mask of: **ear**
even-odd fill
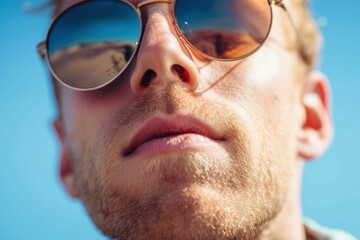
[[[69,195],[74,198],[79,198],[79,195],[75,187],[75,177],[73,169],[73,165],[68,152],[67,145],[65,141],[65,137],[63,127],[61,122],[59,118],[56,118],[53,122],[53,127],[57,135],[60,145],[59,174],[62,182]]]
[[[333,127],[331,119],[330,98],[331,97],[330,88],[327,78],[321,72],[310,72],[304,82],[303,91],[301,97],[301,103],[302,113],[301,126],[298,137],[298,156],[305,160],[310,160],[319,157],[327,148],[332,140],[333,132]]]

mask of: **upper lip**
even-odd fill
[[[224,137],[208,124],[197,118],[193,116],[173,115],[175,116],[159,117],[161,116],[154,117],[145,122],[145,123],[135,134],[131,139],[129,143],[125,148],[123,152],[124,156],[127,156],[133,153],[139,146],[148,141],[158,138],[180,135],[181,134],[188,134],[190,133],[202,135],[215,141],[225,141]]]

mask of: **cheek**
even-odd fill
[[[263,110],[266,115],[270,114],[271,115],[278,116],[278,114],[285,113],[289,110],[291,97],[294,92],[293,85],[293,76],[290,71],[291,67],[289,63],[289,59],[282,59],[281,54],[268,53],[265,48],[262,54],[268,61],[260,60],[262,56],[258,55],[251,59],[253,64],[249,63],[249,83],[251,91],[249,95],[258,106],[258,109]]]
[[[129,105],[129,101],[133,101],[132,97],[124,97],[124,95],[127,90],[125,89],[114,92],[110,92],[105,89],[104,92],[78,92],[63,88],[61,91],[61,101],[60,105],[61,109],[61,116],[65,133],[69,137],[73,140],[90,140],[99,135],[109,122],[111,118],[119,109],[123,109]]]
[[[91,114],[91,112],[96,111],[90,103],[86,99],[82,97],[83,93],[77,93],[73,91],[64,89],[62,92],[61,111],[61,115],[64,129],[68,138],[71,138],[72,141],[81,138],[88,137],[95,128],[96,130],[96,125],[105,115],[101,112],[101,108],[97,110],[97,114]]]
[[[246,59],[235,64],[223,63],[212,63],[211,69],[205,75],[205,79],[214,79],[208,83],[213,87],[204,94],[212,95],[212,98],[222,98],[235,105],[246,110],[250,114],[256,116],[260,116],[267,121],[283,115],[288,114],[291,107],[294,91],[294,84],[291,62],[289,56],[281,52],[276,52],[265,45],[259,52]],[[221,75],[218,73],[226,73]]]
[[[219,72],[225,72],[228,74],[205,94],[211,95],[212,99],[221,99],[231,106],[234,110],[239,109],[247,115],[247,127],[252,128],[255,135],[272,146],[275,152],[273,154],[278,156],[278,151],[285,149],[289,150],[287,157],[293,159],[294,155],[293,151],[296,138],[294,133],[295,125],[295,97],[296,91],[293,76],[294,67],[291,59],[288,54],[282,51],[277,52],[265,45],[262,50],[237,65],[231,65],[222,63],[212,68]]]

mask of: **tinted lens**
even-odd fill
[[[177,0],[175,4],[175,15],[180,29],[191,44],[196,48],[207,55],[215,58],[224,59],[234,59],[244,57],[250,54],[259,48],[266,38],[270,29],[271,21],[271,8],[268,0],[197,0],[195,1]]]
[[[136,50],[136,46],[140,36],[140,25],[139,18],[135,10],[129,5],[123,2],[110,0],[94,0],[80,3],[65,11],[52,25],[47,38],[47,49],[51,66],[53,71],[61,81],[70,86],[79,89],[92,89],[100,87],[111,81],[124,70]]]

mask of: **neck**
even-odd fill
[[[296,240],[305,240],[306,237],[303,225],[302,213],[301,204],[301,183],[303,167],[303,164],[299,162],[297,168],[296,168],[292,182],[289,187],[289,192],[286,200],[281,210],[275,218],[265,225],[263,229],[256,239],[259,240],[285,240],[289,239]]]

